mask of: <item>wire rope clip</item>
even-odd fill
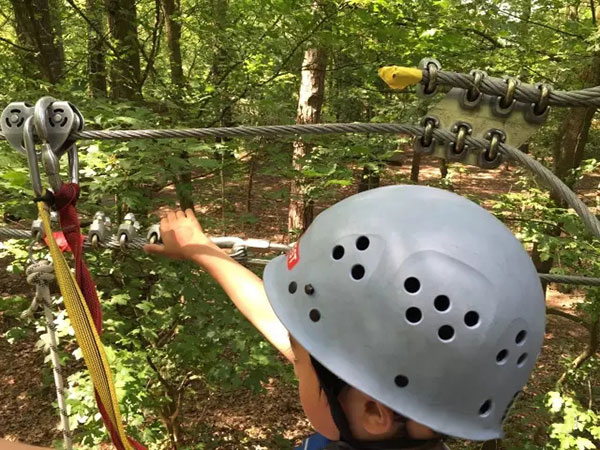
[[[110,227],[111,223],[110,218],[105,215],[104,213],[99,211],[94,215],[94,219],[90,227],[88,234],[88,239],[91,244],[94,248],[97,248],[99,244],[104,243],[110,231]]]
[[[499,129],[491,129],[485,133],[484,138],[490,141],[490,146],[486,149],[482,149],[478,158],[478,165],[485,169],[493,169],[498,167],[502,161],[502,155],[499,150],[500,144],[505,143],[507,139],[507,137],[504,131]]]
[[[466,138],[472,134],[473,130],[472,126],[468,123],[461,121],[456,123],[451,127],[451,131],[456,135],[455,139],[447,144],[446,157],[447,160],[452,162],[464,160],[469,150],[469,147],[466,143]]]
[[[461,108],[468,109],[476,109],[481,105],[484,94],[481,92],[480,87],[482,82],[487,75],[486,71],[476,70],[472,70],[469,74],[473,76],[473,86],[469,89],[465,89],[463,95],[460,100]]]
[[[117,233],[120,247],[124,250],[127,246],[127,243],[130,242],[137,237],[138,231],[140,227],[138,222],[137,222],[133,213],[129,213],[125,215],[123,223],[119,225],[118,231]]]
[[[436,146],[437,141],[433,135],[434,129],[440,127],[440,120],[434,116],[429,115],[425,116],[421,122],[422,126],[425,128],[423,136],[417,137],[415,138],[413,146],[415,152],[424,155],[430,155],[434,153]]]
[[[23,128],[26,118],[33,116],[34,108],[30,104],[23,102],[12,102],[5,108],[0,116],[0,128],[6,139],[11,146],[23,155],[26,155],[23,139]]]
[[[424,58],[419,62],[418,68],[428,73],[427,82],[422,81],[417,86],[416,92],[418,96],[423,97],[430,97],[436,94],[438,89],[437,78],[437,73],[443,69],[439,61],[433,58]]]
[[[528,122],[536,124],[540,124],[546,121],[550,111],[549,100],[550,93],[552,88],[549,84],[540,83],[536,85],[540,92],[540,99],[535,103],[530,104],[529,107],[525,111],[525,118]]]
[[[519,80],[513,77],[509,77],[505,79],[505,81],[507,86],[505,95],[501,97],[496,97],[492,104],[492,108],[493,114],[501,118],[509,117],[512,112],[517,102],[514,96],[515,92],[520,82]]]
[[[147,235],[147,241],[151,244],[162,243],[161,235],[160,230],[160,225],[158,224],[153,224],[149,229]]]

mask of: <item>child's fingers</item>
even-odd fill
[[[163,254],[165,249],[164,245],[152,244],[145,244],[143,248],[144,252],[148,254],[159,254],[157,255]]]
[[[193,220],[194,223],[198,224],[198,225],[202,230],[202,228],[196,216],[194,211],[190,208],[187,208],[185,212],[186,217],[192,220]]]
[[[176,211],[176,215],[177,219],[185,219],[186,217],[185,213],[181,210],[177,210],[179,211]]]
[[[167,219],[168,223],[174,223],[176,220],[176,216],[175,212],[171,211],[170,210],[167,214]]]

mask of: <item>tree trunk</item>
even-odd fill
[[[60,20],[60,12],[57,4],[48,0],[11,0],[15,18],[15,27],[18,41],[21,46],[32,49],[36,51],[35,59],[38,71],[43,79],[53,84],[57,83],[62,79],[64,67],[64,51],[62,39]],[[34,72],[27,68],[28,61],[23,61],[24,73],[25,77],[31,77]]]
[[[310,48],[305,51],[302,69],[298,108],[296,120],[296,124],[314,124],[320,122],[321,110],[323,104],[326,62],[326,54],[323,48]],[[291,233],[305,230],[312,221],[314,215],[312,202],[306,196],[306,182],[299,173],[291,182],[290,195],[290,202],[288,218],[288,231]],[[302,170],[303,159],[310,153],[310,146],[300,138],[293,143],[292,166],[298,172]]]
[[[182,151],[180,155],[181,159],[187,162],[186,167],[181,169],[181,171],[176,178],[176,193],[182,210],[190,209],[194,209],[193,193],[192,176],[189,161],[189,153],[186,151]]]
[[[135,0],[105,0],[109,29],[114,48],[118,50],[110,69],[110,96],[114,99],[141,99],[140,77],[141,79],[139,48],[137,34],[137,16]]]
[[[211,70],[211,76],[212,82],[215,88],[215,109],[217,116],[215,123],[225,127],[233,125],[232,105],[229,90],[228,76],[231,70],[230,63],[234,58],[233,51],[226,38],[226,30],[229,25],[227,16],[229,5],[229,0],[212,0],[212,7],[213,23],[215,30],[214,40],[215,52],[213,59]],[[221,138],[218,142],[226,140]]]
[[[447,161],[444,159],[440,159],[439,163],[440,173],[440,177],[443,179],[447,178],[448,172],[448,168]]]
[[[184,84],[184,78],[182,66],[181,43],[181,24],[179,20],[180,10],[180,0],[161,0],[161,4],[165,20],[165,24],[167,43],[169,50],[170,71],[172,84],[181,88]]]
[[[417,183],[418,183],[419,179],[420,168],[420,164],[422,156],[421,154],[416,152],[413,149],[413,155],[411,169],[411,176],[410,178],[412,182]]]
[[[86,0],[86,13],[88,18],[92,24],[88,24],[88,40],[87,44],[88,52],[88,95],[93,98],[107,96],[106,68],[105,55],[103,47],[103,42],[104,36],[98,33],[103,33],[105,28],[102,11],[99,4],[99,0]]]
[[[584,151],[592,119],[595,113],[596,108],[573,108],[567,112],[559,129],[553,150],[553,172],[570,187],[574,186],[575,178],[571,176],[571,171],[579,166],[584,156]],[[593,58],[592,64],[584,69],[581,77],[586,85],[598,85],[600,81],[600,55]],[[545,273],[550,271],[554,262],[553,258],[542,262],[539,257],[539,253],[535,244],[532,253],[532,258],[538,272]],[[565,203],[556,192],[551,192],[551,198],[558,207],[566,207]],[[552,236],[560,236],[560,229],[558,226],[546,233]],[[545,292],[547,283],[543,283]]]
[[[575,181],[570,175],[571,171],[580,165],[584,155],[584,149],[587,142],[588,135],[592,119],[595,113],[595,108],[592,107],[588,108],[575,108],[571,109],[562,122],[553,152],[553,165],[554,173],[571,188]],[[558,204],[562,203],[557,197],[553,197]]]
[[[380,171],[384,165],[379,165],[379,170],[374,170],[372,166],[365,165],[362,172],[361,179],[359,183],[358,190],[359,194],[361,192],[379,187],[380,183]]]

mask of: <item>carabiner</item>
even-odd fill
[[[33,128],[33,116],[26,119],[23,125],[23,141],[28,163],[30,178],[35,196],[38,198],[43,196],[43,190],[40,175],[38,161],[38,157],[36,152]]]

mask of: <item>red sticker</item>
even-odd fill
[[[299,253],[299,240],[294,247],[288,251],[287,256],[287,266],[288,270],[292,270],[294,266],[298,263],[300,258]]]

